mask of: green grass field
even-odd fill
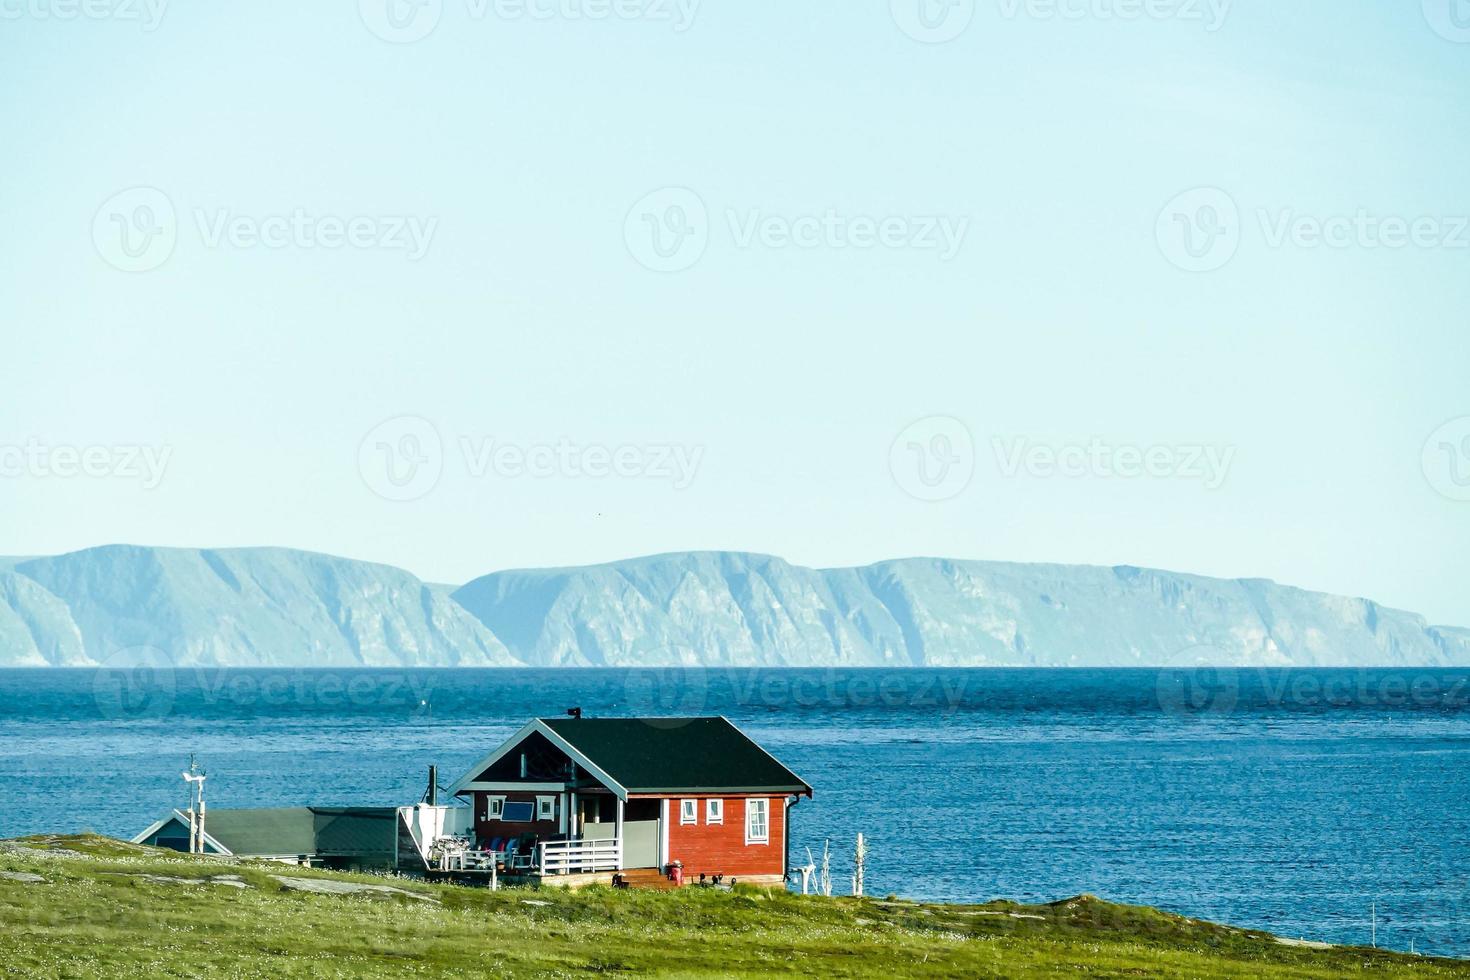
[[[60,837],[0,843],[0,972],[7,976],[69,977],[126,976],[332,977],[489,975],[570,977],[609,974],[702,977],[801,975],[841,977],[1236,977],[1241,978],[1470,977],[1470,962],[1414,957],[1357,948],[1314,949],[1287,945],[1265,935],[1084,897],[1039,907],[997,902],[981,906],[934,905],[892,900],[802,897],[778,891],[687,889],[674,892],[536,889],[483,889],[196,858],[95,837]],[[366,884],[392,889],[358,894],[315,894],[287,888],[277,875],[344,889]]]

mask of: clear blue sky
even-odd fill
[[[992,0],[917,17],[907,0],[705,3],[617,0],[625,19],[567,0],[520,5],[441,0],[390,21],[378,1],[165,6],[98,0],[103,17],[64,18],[65,0],[5,0],[0,35],[5,356],[1,359],[0,554],[50,553],[104,543],[295,546],[400,564],[430,580],[457,581],[497,568],[588,562],[683,548],[754,549],[821,566],[912,555],[1141,565],[1280,581],[1373,598],[1469,626],[1470,492],[1470,344],[1470,233],[1455,226],[1470,210],[1470,37],[1447,5],[1159,1],[1160,17],[1123,18],[1112,0]],[[1352,227],[1340,248],[1314,243],[1311,224],[1361,212],[1373,220],[1428,218],[1420,244],[1387,248],[1382,226]],[[1161,447],[1154,476],[1125,477],[1086,447]],[[127,446],[169,453],[157,486],[126,464]],[[82,476],[36,449],[116,452]],[[649,219],[671,236],[686,219],[692,251],[651,251]],[[562,445],[543,477],[517,469],[515,452]],[[1210,449],[1230,461],[1218,481],[1191,475],[1189,456]],[[362,244],[323,248],[316,237],[361,216]],[[662,446],[681,448],[693,479],[664,474]],[[585,476],[625,444],[624,475]],[[960,247],[930,247],[944,218]],[[1067,475],[1046,467],[1047,452],[1069,459]],[[497,464],[474,449],[510,444]],[[397,218],[428,234],[419,250]]]

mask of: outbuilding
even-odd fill
[[[203,835],[204,853],[339,869],[384,869],[396,866],[399,831],[398,807],[293,807],[249,809],[209,809]],[[133,842],[188,852],[190,815],[184,810],[172,810],[133,838]]]

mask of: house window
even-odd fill
[[[486,796],[485,820],[495,820],[500,819],[503,813],[505,798],[504,796]]]
[[[697,824],[697,800],[691,799],[682,799],[680,809],[680,824]]]
[[[547,795],[543,795],[536,798],[537,810],[537,821],[547,821],[555,819],[555,796]]]
[[[767,843],[769,839],[769,799],[747,799],[746,804],[746,844]]]
[[[723,824],[723,799],[712,799],[706,800],[706,815],[705,820],[706,824]]]

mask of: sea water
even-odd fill
[[[917,669],[902,670],[599,669],[595,670],[0,670],[0,836],[89,830],[129,838],[187,798],[180,774],[193,754],[207,771],[210,806],[411,805],[423,795],[427,766],[437,764],[445,785],[530,718],[581,707],[585,716],[725,714],[814,787],[815,795],[791,810],[793,864],[830,842],[836,891],[846,893],[856,833],[868,839],[867,893],[962,902],[996,898],[1049,901],[1083,893],[1316,941],[1368,943],[1374,903],[1380,946],[1470,957],[1470,670],[1206,670]]]

